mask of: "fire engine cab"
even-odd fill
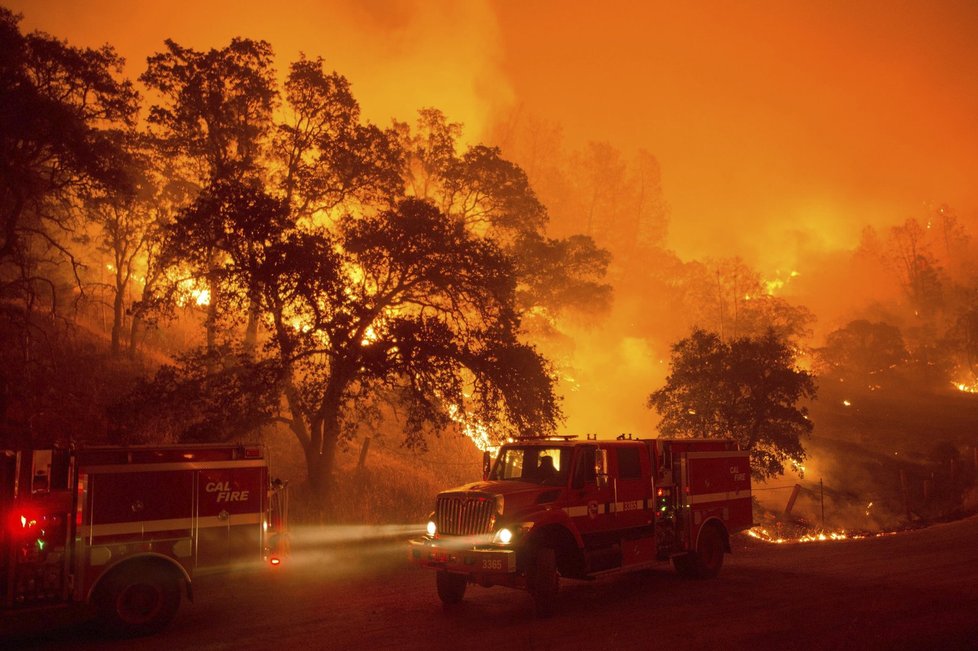
[[[268,561],[277,565],[277,545],[284,540],[288,497],[282,482],[270,483],[265,449],[257,445],[187,445],[160,447],[93,447],[29,451],[0,451],[0,619],[23,619],[25,613],[72,604],[93,604],[102,623],[113,633],[129,636],[152,633],[166,626],[176,614],[183,593],[192,600],[191,579],[195,572],[225,568],[232,564]]]
[[[436,570],[437,593],[446,606],[461,601],[469,583],[487,587],[499,585],[529,590],[539,615],[551,614],[561,578],[589,580],[606,573],[646,568],[660,561],[671,561],[681,575],[706,579],[719,573],[725,552],[730,552],[730,534],[752,527],[751,477],[748,452],[739,450],[733,441],[712,439],[578,440],[574,437],[518,440],[501,446],[494,463],[487,457],[482,481],[439,493],[424,537],[410,542],[409,557],[414,563]]]

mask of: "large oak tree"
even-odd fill
[[[812,432],[813,426],[807,417],[807,409],[798,402],[815,397],[816,387],[811,374],[795,366],[793,349],[772,330],[759,337],[740,337],[725,343],[716,333],[695,329],[691,334],[674,345],[670,362],[671,370],[665,385],[650,394],[648,405],[661,415],[660,432],[667,437],[732,438],[750,452],[753,475],[757,478],[776,476],[784,471],[786,463],[795,467],[806,457],[800,438]]]
[[[338,445],[356,435],[358,426],[382,400],[402,411],[406,444],[423,446],[426,427],[445,427],[461,419],[476,419],[500,439],[509,434],[547,435],[562,417],[547,363],[532,347],[519,341],[520,321],[516,306],[516,277],[511,260],[490,240],[471,233],[462,222],[417,199],[406,199],[375,215],[343,220],[336,229],[312,228],[295,220],[288,202],[272,196],[261,187],[232,181],[210,185],[170,228],[171,245],[184,260],[201,262],[215,259],[209,243],[222,241],[224,263],[209,278],[228,301],[256,305],[269,336],[258,357],[228,354],[218,360],[209,348],[196,358],[187,357],[180,369],[165,368],[156,378],[155,388],[141,392],[157,408],[157,418],[173,419],[165,395],[184,400],[191,393],[203,396],[187,414],[197,432],[212,424],[214,432],[227,432],[228,410],[253,418],[251,425],[274,421],[286,423],[305,451],[310,483],[316,494],[326,496]],[[241,341],[227,328],[224,351],[241,350]],[[244,405],[228,386],[254,391],[254,400]]]

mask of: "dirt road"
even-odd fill
[[[563,581],[557,615],[545,620],[534,619],[527,594],[504,589],[470,587],[462,606],[446,612],[435,595],[433,573],[408,566],[403,543],[304,553],[274,573],[205,577],[197,582],[195,604],[184,603],[172,627],[158,636],[139,641],[138,649],[169,651],[181,649],[279,649],[287,651],[322,649],[491,649],[500,651],[598,649],[978,649],[978,517],[889,536],[844,542],[774,545],[740,538],[717,580],[683,581],[665,564],[659,570],[608,577],[591,583]],[[84,627],[74,627],[7,642],[4,648],[135,649],[133,641],[105,641]]]

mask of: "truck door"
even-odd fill
[[[651,525],[654,512],[654,502],[651,498],[652,491],[650,459],[646,447],[641,444],[616,446],[616,463],[612,466],[615,497],[616,526],[621,529],[634,529]]]
[[[231,563],[260,560],[263,553],[262,528],[267,489],[266,467],[260,462],[236,462],[236,466],[199,470],[197,481],[196,564],[198,568],[216,567]]]
[[[576,448],[571,485],[571,497],[572,505],[568,507],[568,513],[589,548],[593,544],[601,544],[607,533],[614,531],[613,501],[613,484],[610,480],[605,486],[599,486],[595,473],[595,459],[596,445],[583,445]]]

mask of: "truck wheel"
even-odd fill
[[[535,553],[528,579],[528,587],[534,601],[536,614],[541,617],[548,617],[553,614],[557,595],[559,588],[559,575],[557,570],[556,553],[552,547],[540,547]]]
[[[703,528],[700,534],[696,552],[690,555],[694,577],[701,579],[713,578],[718,574],[722,566],[724,558],[724,547],[721,533],[717,526],[710,525]]]
[[[110,634],[126,637],[147,635],[160,631],[172,621],[178,609],[180,601],[180,583],[173,573],[159,566],[147,565],[137,565],[117,569],[104,579],[95,597],[95,602],[102,625]]]
[[[707,525],[701,531],[696,551],[672,558],[673,564],[679,574],[687,578],[705,579],[715,577],[719,572],[723,564],[724,550],[722,535],[717,526]]]
[[[695,567],[698,578],[712,578],[718,574],[722,566],[724,558],[724,547],[721,532],[716,526],[709,526],[701,532],[695,557]]]
[[[444,605],[454,605],[461,602],[465,594],[467,583],[467,579],[466,575],[456,574],[442,570],[437,572],[436,581],[438,595]]]

